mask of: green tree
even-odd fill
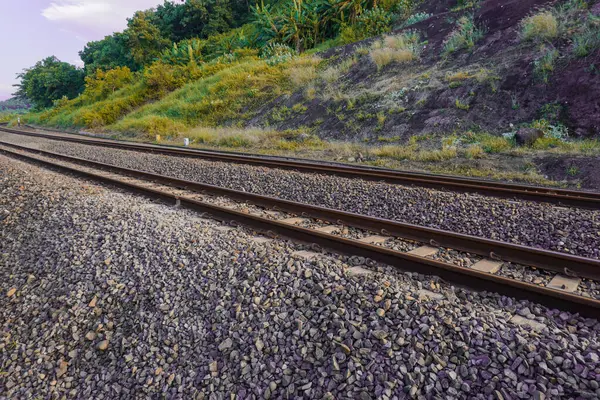
[[[53,55],[37,63],[32,68],[25,69],[16,76],[20,79],[15,96],[21,99],[27,99],[31,101],[37,109],[47,108],[52,106],[54,101],[66,97],[70,99],[74,98],[84,91],[84,71],[66,62],[62,62]]]
[[[136,12],[132,18],[128,19],[128,28],[123,32],[127,38],[127,42],[133,58],[136,63],[143,65],[149,64],[159,57],[162,51],[171,45],[171,41],[163,37],[155,22],[157,17],[152,10]]]
[[[266,42],[278,42],[290,45],[298,52],[311,48],[325,40],[333,37],[337,34],[339,22],[343,20],[343,14],[338,3],[334,3],[335,0],[288,0],[274,5],[262,3],[252,8],[254,20],[260,39]]]
[[[175,65],[200,64],[204,59],[203,51],[205,46],[205,41],[198,39],[190,39],[181,41],[173,45],[172,48],[164,51],[161,56],[161,61],[166,64]]]
[[[246,23],[250,14],[249,3],[245,0],[187,0],[179,4],[168,0],[158,6],[154,14],[153,22],[160,31],[162,37],[167,38],[173,42],[178,42],[185,39],[200,38],[205,39],[212,35],[223,33],[233,28],[237,28]]]
[[[168,38],[171,42],[175,42],[192,37],[198,37],[203,27],[203,24],[195,24],[192,26],[188,26],[183,22],[186,17],[186,3],[180,4],[170,1],[165,1],[164,4],[157,6],[155,13],[156,17],[156,21],[155,22],[163,37]],[[195,35],[191,32],[196,32],[199,33]]]
[[[202,34],[207,37],[215,34],[219,34],[227,31],[236,25],[233,19],[232,10],[228,0],[213,0],[208,3],[208,17],[207,24],[203,30]]]
[[[106,37],[102,40],[89,42],[79,54],[81,59],[85,65],[85,70],[88,75],[95,74],[98,69],[105,70],[109,70],[118,67],[128,67],[131,71],[136,71],[140,69],[141,65],[135,62],[128,46],[128,37],[122,33],[116,33]]]

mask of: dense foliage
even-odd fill
[[[12,98],[4,101],[0,101],[0,113],[5,112],[18,112],[27,110],[31,108],[31,104],[26,100],[16,98]]]
[[[80,53],[81,58],[85,64],[86,73],[93,74],[98,69],[108,70],[120,66],[125,66],[134,71],[140,70],[144,66],[149,64],[159,57],[162,52],[172,47],[173,43],[191,39],[206,39],[240,26],[247,21],[249,14],[249,8],[248,3],[237,0],[187,0],[182,3],[166,1],[155,9],[137,12],[129,19],[127,28],[121,33],[116,33],[101,40],[88,43]]]
[[[88,43],[80,53],[87,74],[93,74],[98,69],[108,70],[120,66],[127,67],[132,71],[140,70],[158,59],[171,64],[180,64],[186,60],[197,62],[206,61],[244,47],[259,49],[271,43],[285,44],[300,53],[338,36],[341,30],[346,29],[346,42],[349,35],[357,40],[387,32],[391,29],[392,21],[397,18],[408,18],[418,1],[412,0],[389,0],[377,2],[377,0],[296,0],[262,1],[258,3],[236,0],[186,0],[181,2],[166,1],[155,9],[137,12],[129,19],[127,28],[122,32],[108,36],[102,40]]]
[[[84,62],[86,74],[93,74],[98,69],[108,70],[121,66],[127,67],[134,71],[139,70],[142,66],[134,61],[133,56],[128,45],[128,36],[123,33],[116,33],[110,36],[106,36],[103,40],[89,42],[79,54],[82,61]]]
[[[332,44],[359,40],[390,31],[394,19],[408,17],[418,0],[269,0],[256,4],[239,0],[181,0],[167,1],[155,8],[137,12],[129,19],[125,30],[87,44],[79,54],[85,66],[83,71],[51,57],[20,74],[21,82],[17,95],[32,101],[37,108],[51,107],[56,100],[75,98],[87,86],[83,102],[105,98],[108,92],[113,91],[134,80],[134,74],[138,74],[148,91],[155,86],[154,81],[162,82],[155,96],[143,94],[142,99],[155,98],[182,85],[182,80],[194,79],[198,65],[214,61],[230,62],[245,51],[257,51],[270,66],[288,61],[297,54],[321,45],[325,42]],[[102,90],[96,86],[100,81]]]
[[[261,40],[267,42],[275,41],[290,45],[298,52],[314,47],[327,40],[335,38],[342,29],[343,42],[362,39],[386,32],[391,29],[391,22],[395,17],[400,18],[405,14],[409,14],[418,2],[410,0],[393,0],[380,2],[372,0],[287,0],[273,4],[262,3],[253,8],[254,22]]]
[[[54,102],[63,98],[71,99],[79,95],[84,89],[84,79],[85,75],[83,71],[68,63],[59,61],[56,57],[52,56],[40,61],[34,66],[25,70],[17,76],[20,78],[20,84],[17,85],[18,89],[15,94],[17,98],[30,100],[37,108],[43,108],[52,106]]]

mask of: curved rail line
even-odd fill
[[[340,164],[261,156],[184,148],[173,146],[134,143],[114,140],[88,137],[82,135],[68,134],[57,135],[17,130],[0,126],[0,131],[10,133],[78,143],[130,150],[158,153],[168,155],[195,157],[217,161],[256,165],[284,169],[290,169],[312,173],[319,173],[361,179],[413,185],[438,189],[442,188],[454,191],[480,193],[486,195],[505,198],[513,198],[570,206],[594,209],[600,209],[600,193],[578,191],[574,190],[558,189],[469,178],[363,167]]]
[[[572,311],[596,318],[600,317],[600,301],[559,290],[527,283],[516,280],[402,252],[391,249],[306,228],[238,211],[206,202],[106,176],[99,173],[91,172],[41,159],[0,147],[0,152],[22,159],[90,179],[113,185],[160,200],[171,202],[190,209],[208,213],[222,220],[239,222],[267,232],[274,232],[293,239],[314,243],[341,253],[365,257],[403,269],[425,274],[437,275],[450,282],[480,290],[491,291],[514,297],[527,299],[553,307]],[[584,272],[586,276],[597,278],[600,261],[488,240],[374,218],[262,196],[191,182],[42,151],[1,142],[3,146],[81,164],[98,169],[178,188],[228,196],[271,208],[289,209],[293,212],[366,229],[379,231],[429,243],[430,235],[436,235],[433,244],[439,245],[446,240],[453,240],[451,248],[459,249],[463,246],[486,246],[484,251],[478,247],[480,253],[494,252],[493,246],[500,246],[511,251],[506,252],[506,260],[515,260],[515,253],[525,257],[531,257],[534,262],[526,265],[535,265],[536,260],[546,260],[537,264],[552,270],[562,269],[567,265],[570,270]]]

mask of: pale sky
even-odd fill
[[[0,65],[0,100],[8,98],[16,90],[12,85],[17,83],[16,74],[46,57],[54,55],[63,61],[82,66],[78,53],[88,41],[98,40],[114,32],[123,30],[126,26],[126,18],[132,16],[135,11],[151,8],[163,3],[163,0],[0,0],[0,54],[2,58]]]

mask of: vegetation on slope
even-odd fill
[[[208,15],[195,0],[181,4],[170,4],[133,15],[125,31],[87,45],[81,54],[85,64],[84,92],[56,100],[53,106],[28,115],[28,121],[35,124],[90,129],[147,140],[157,137],[177,143],[187,136],[197,145],[363,161],[384,166],[411,166],[476,175],[499,175],[489,171],[506,160],[527,159],[502,176],[544,182],[527,164],[536,153],[599,155],[600,117],[593,104],[600,94],[600,19],[596,14],[597,5],[571,0],[550,5],[544,0],[513,1],[503,5],[495,1],[450,1],[444,5],[434,1],[390,0],[381,2],[351,1],[287,0],[250,6],[232,1],[219,5],[225,8]],[[542,136],[528,148],[517,146],[514,137],[521,127],[538,130]]]
[[[0,101],[0,122],[5,122],[9,121],[11,116],[15,114],[22,114],[27,112],[31,108],[31,104],[23,99],[12,98],[4,101]]]

